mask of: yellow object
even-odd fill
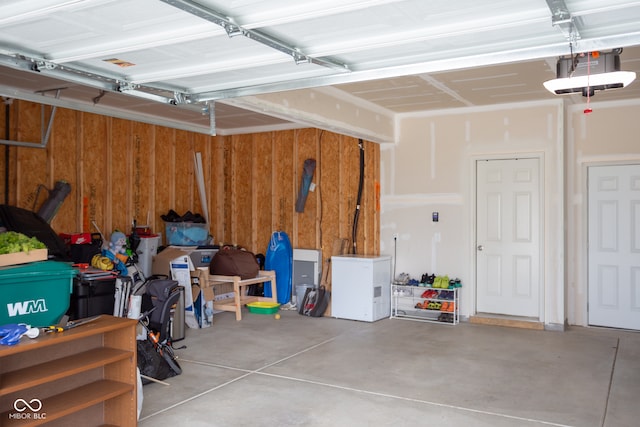
[[[279,320],[280,318],[280,314],[275,314],[275,316],[274,316],[276,320]]]
[[[112,261],[107,257],[103,256],[99,254],[94,255],[94,256],[91,261],[91,265],[96,268],[107,271],[108,270],[113,270],[114,266]]]

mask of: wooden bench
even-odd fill
[[[227,283],[233,285],[234,297],[216,301],[213,301],[213,308],[219,310],[235,312],[237,321],[242,320],[242,307],[248,303],[259,301],[265,301],[277,303],[277,299],[276,276],[275,271],[270,271],[260,270],[256,278],[246,279],[242,280],[239,276],[227,276],[202,274],[200,279],[206,281],[200,285],[204,288],[213,287],[218,284],[223,284]],[[259,283],[271,283],[271,293],[272,297],[263,297],[246,295],[247,287]]]

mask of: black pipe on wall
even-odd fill
[[[352,253],[357,255],[357,235],[358,221],[360,210],[362,194],[363,190],[365,167],[364,146],[364,142],[360,138],[358,143],[360,151],[360,162],[358,192],[357,196],[356,207],[354,215],[352,231],[352,239],[353,247]]]

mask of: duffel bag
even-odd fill
[[[209,269],[211,275],[238,276],[243,280],[257,277],[259,270],[259,266],[255,254],[249,251],[230,248],[228,249],[222,248],[214,255],[210,263]]]

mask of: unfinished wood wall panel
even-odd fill
[[[232,190],[234,196],[232,200],[232,244],[244,247],[252,247],[252,204],[254,188],[253,157],[255,153],[253,152],[252,135],[239,135],[232,137],[232,151],[233,155],[232,174],[233,185]]]
[[[129,181],[132,187],[130,191],[132,200],[132,210],[130,214],[130,220],[135,219],[138,225],[150,225],[154,211],[152,191],[155,185],[153,181],[154,169],[155,163],[152,161],[153,157],[153,142],[154,136],[153,127],[139,123],[132,123],[132,136],[129,140],[131,145],[132,175]]]
[[[46,193],[41,191],[37,201],[36,198],[39,184],[47,187],[48,183],[47,178],[47,171],[49,167],[49,161],[46,149],[36,148],[28,151],[22,150],[18,151],[16,170],[17,176],[21,178],[17,183],[16,196],[19,203],[18,206],[30,210],[34,208],[37,209],[46,198]],[[19,122],[26,124],[18,129],[17,137],[18,141],[25,142],[31,142],[35,145],[41,143],[41,106],[37,104],[19,104],[17,115]],[[45,108],[50,112],[50,108]]]
[[[108,237],[112,225],[110,211],[113,207],[110,203],[111,196],[110,173],[109,164],[111,159],[107,143],[107,118],[86,113],[80,113],[80,147],[83,165],[79,185],[83,197],[87,197],[88,205],[89,223],[95,222],[103,233]]]
[[[212,139],[213,143],[212,148],[212,179],[210,204],[211,222],[212,220],[211,230],[216,244],[223,241],[225,226],[225,188],[226,184],[225,175],[225,168],[226,150],[225,143],[227,138],[217,136]]]
[[[23,168],[28,167],[32,173],[19,175],[17,168],[12,171],[9,181],[19,206],[28,205],[28,192],[36,190],[39,183],[50,185],[61,178],[71,183],[74,195],[66,200],[53,224],[58,232],[79,231],[86,199],[86,211],[108,238],[116,227],[128,232],[134,217],[140,225],[149,225],[155,231],[165,234],[165,228],[160,216],[172,209],[181,215],[190,210],[194,213],[203,213],[194,170],[194,154],[201,152],[210,221],[210,232],[217,242],[241,245],[256,253],[265,253],[272,231],[285,231],[296,248],[321,248],[325,260],[331,256],[334,241],[339,238],[351,239],[352,224],[357,195],[359,174],[358,139],[315,129],[304,129],[231,136],[209,136],[58,108],[54,123],[51,150],[11,147]],[[379,214],[376,210],[375,182],[379,179],[379,146],[365,141],[365,182],[358,226],[358,254],[376,254],[379,250]],[[316,169],[314,175],[315,191],[309,193],[302,213],[295,212],[295,206],[301,183],[303,163],[306,158],[316,158]],[[33,136],[32,121],[39,117],[40,105],[20,101],[19,105],[26,115],[15,123],[20,137]]]
[[[188,211],[193,211],[195,180],[194,176],[193,151],[193,137],[192,133],[180,130],[175,131],[175,174],[174,178],[175,184],[175,197],[173,209],[180,215],[184,215]]]
[[[359,253],[364,254],[372,254],[376,253],[375,248],[379,247],[379,241],[377,237],[379,234],[378,223],[379,225],[379,215],[376,209],[376,199],[375,184],[379,175],[379,151],[374,143],[364,141],[365,159],[365,168],[361,211],[360,216],[363,218],[359,221],[358,232],[358,243]]]
[[[154,179],[151,181],[154,186],[152,192],[154,200],[154,213],[151,225],[154,232],[162,233],[163,241],[166,241],[165,226],[160,216],[165,214],[172,208],[175,191],[174,168],[175,147],[174,138],[174,131],[164,128],[158,128],[154,135],[153,149],[154,153],[154,158],[149,160],[154,163],[155,173]]]
[[[353,219],[356,205],[357,191],[357,179],[359,167],[359,156],[358,141],[352,138],[345,138],[344,136],[340,138],[341,156],[339,163],[340,166],[338,171],[340,178],[338,189],[341,197],[339,201],[340,209],[340,218],[339,222],[340,226],[340,235],[345,236],[350,240],[350,252],[353,245],[352,233]]]
[[[211,195],[206,193],[206,189],[211,189],[211,149],[211,138],[205,135],[199,134],[193,134],[194,154],[194,178],[195,182],[194,193],[193,212],[204,215],[204,211],[198,186],[197,176],[195,172],[195,154],[200,154],[202,165],[202,177],[205,187],[205,196],[208,208]]]
[[[274,184],[273,193],[274,197],[273,202],[273,226],[272,231],[287,231],[290,235],[291,231],[292,218],[295,189],[293,156],[295,140],[295,136],[294,131],[285,131],[276,133],[274,143],[273,174]]]
[[[222,231],[219,242],[232,243],[232,224],[234,220],[233,213],[234,186],[233,177],[234,172],[233,165],[232,138],[226,138],[223,144],[223,152],[222,169],[224,174],[223,177],[223,213],[223,221]]]
[[[292,243],[294,247],[301,248],[316,248],[316,213],[317,203],[313,196],[316,193],[309,191],[302,212],[295,212],[295,217],[294,236],[292,236]],[[301,129],[296,132],[296,157],[294,163],[294,168],[295,172],[294,179],[295,186],[294,187],[295,196],[294,201],[294,212],[299,197],[305,160],[309,159],[313,159],[317,161],[316,156],[318,144],[318,129]]]
[[[316,193],[318,194],[320,208],[319,211],[320,233],[322,254],[325,259],[330,257],[334,240],[341,238],[348,238],[349,236],[340,232],[340,211],[341,201],[340,184],[340,172],[339,168],[341,155],[340,146],[341,136],[330,132],[322,131],[320,137],[320,157],[317,166],[316,177],[315,181],[317,185]]]
[[[271,222],[273,206],[272,203],[272,176],[273,160],[272,133],[261,133],[254,135],[253,142],[254,163],[252,180],[253,192],[253,202],[252,229],[256,231],[253,236],[252,246],[255,247],[258,253],[266,253],[267,246],[272,233]]]
[[[5,146],[2,150],[1,157],[3,161],[2,166],[2,197],[3,203],[18,206],[17,188],[18,188],[16,168],[17,167],[18,149],[14,146]],[[18,109],[14,100],[7,101],[3,102],[2,121],[4,127],[2,133],[4,139],[15,141],[17,140],[18,130],[20,121],[17,116]]]
[[[370,200],[371,207],[368,214],[365,216],[367,223],[367,228],[369,231],[369,238],[366,245],[367,254],[379,254],[379,249],[381,245],[380,232],[380,168],[381,162],[379,146],[373,143],[368,143],[369,147],[368,152],[370,153],[369,164],[369,173],[366,178],[365,185],[372,187],[372,194]]]
[[[47,150],[53,164],[52,171],[48,178],[53,188],[54,181],[65,180],[71,187],[71,192],[63,203],[64,207],[64,215],[56,215],[51,224],[54,229],[65,230],[82,231],[82,209],[81,192],[78,187],[78,167],[81,163],[79,157],[79,152],[76,146],[78,130],[76,112],[65,109],[56,109],[55,122],[61,125],[53,127]]]
[[[128,232],[130,228],[132,208],[132,196],[134,192],[133,183],[131,180],[133,173],[133,150],[131,149],[132,129],[132,122],[118,119],[110,120],[110,142],[107,142],[105,149],[109,154],[110,158],[109,164],[110,168],[109,172],[110,176],[111,194],[111,211],[118,214],[113,219],[109,229],[118,230],[124,232]]]

